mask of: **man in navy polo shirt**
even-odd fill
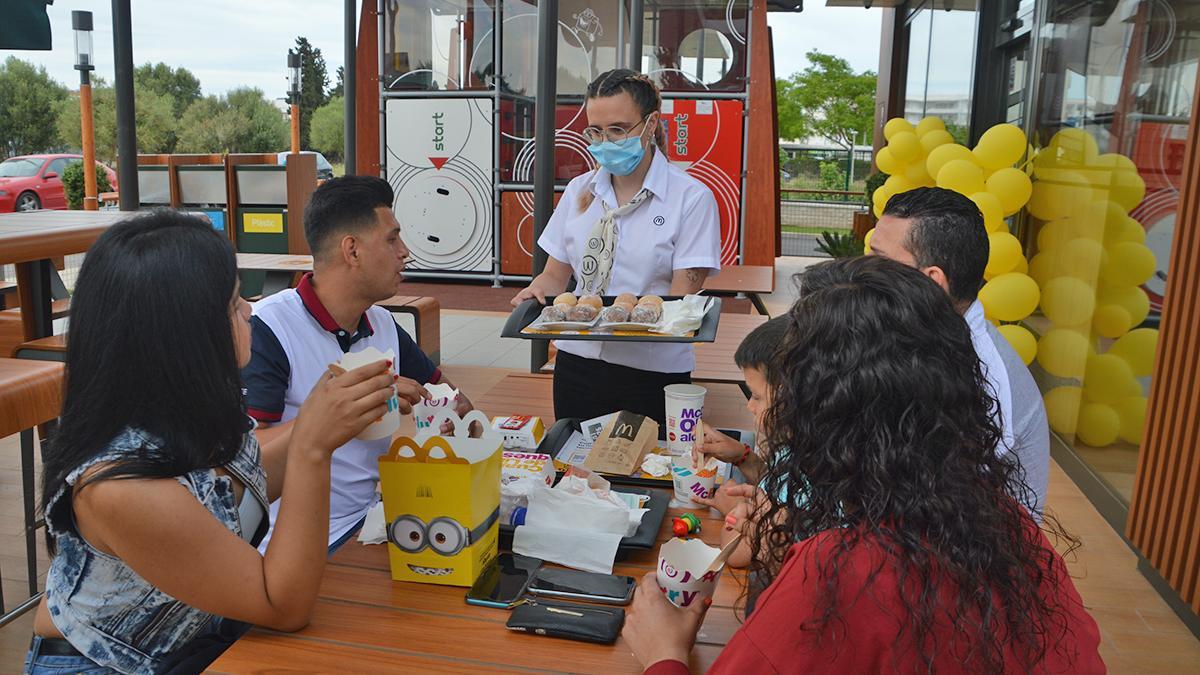
[[[392,211],[393,192],[388,182],[376,177],[350,176],[327,181],[314,192],[304,214],[305,235],[314,258],[314,271],[304,277],[296,288],[280,292],[255,304],[252,319],[252,360],[242,372],[248,413],[260,423],[259,437],[263,440],[289,433],[300,406],[329,364],[337,362],[345,353],[372,347],[395,352],[394,367],[401,414],[410,414],[412,405],[428,395],[422,385],[448,381],[386,310],[373,304],[397,294],[409,251],[400,237],[399,225]],[[337,450],[332,457],[329,540],[331,553],[359,529],[369,508],[376,502],[377,458],[388,450],[390,439],[372,441],[352,440]],[[458,412],[461,416],[473,408],[466,396],[459,396]],[[278,501],[270,507],[272,526],[278,513]],[[270,532],[259,547],[265,551]]]

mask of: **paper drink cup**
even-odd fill
[[[699,538],[684,539],[674,538],[663,544],[660,550],[656,574],[658,587],[674,605],[683,608],[712,597],[719,579],[723,565],[714,571],[706,571],[721,550],[704,544]]]
[[[400,425],[399,400],[393,389],[393,395],[387,400],[387,411],[381,419],[373,422],[357,435],[355,439],[368,441],[389,438],[397,431]],[[373,347],[368,347],[360,351],[347,353],[340,359],[338,365],[345,370],[350,370],[382,360],[395,361],[394,352],[390,349],[383,353]]]
[[[671,466],[674,490],[674,499],[671,505],[680,508],[704,508],[705,505],[695,502],[692,497],[710,498],[714,495],[717,466],[717,461],[711,457],[703,466],[694,466],[691,453],[686,455],[673,457]]]
[[[690,454],[699,434],[703,433],[701,425],[706,387],[689,384],[672,384],[664,387],[667,431],[667,451],[674,456]]]

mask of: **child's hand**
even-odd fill
[[[694,449],[701,463],[711,456],[719,460],[731,463],[740,461],[747,451],[744,444],[718,431],[705,422],[701,421],[703,434],[697,440]]]
[[[721,485],[712,498],[706,498],[695,496],[691,497],[693,501],[709,506],[720,512],[722,516],[729,514],[734,508],[745,499],[739,495],[742,489],[734,490],[739,486],[731,480],[727,480]]]

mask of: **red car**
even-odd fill
[[[0,212],[27,211],[42,209],[67,209],[67,203],[60,175],[70,162],[83,160],[82,156],[74,154],[43,154],[12,157],[0,163]],[[117,179],[114,170],[98,162],[97,171],[105,171],[113,190],[117,190]]]

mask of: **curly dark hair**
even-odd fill
[[[806,630],[822,631],[838,618],[839,569],[856,546],[870,546],[885,554],[866,582],[868,588],[886,564],[895,572],[901,606],[908,608],[895,653],[914,649],[929,671],[943,650],[952,649],[972,671],[1003,671],[1007,646],[1028,657],[1032,669],[1067,629],[1066,610],[1036,590],[1053,581],[1055,553],[1042,545],[1042,534],[1016,498],[1028,492],[1014,454],[998,457],[995,450],[1001,435],[967,326],[944,291],[916,269],[872,255],[817,264],[799,275],[800,297],[790,311],[791,323],[767,378],[774,395],[763,424],[768,447],[773,448],[762,487],[768,495],[787,495],[785,500],[772,499],[751,530],[752,575],[766,586],[776,577],[792,544],[826,530],[839,534],[829,553],[813,560],[819,575],[821,616],[800,617]],[[929,628],[936,622],[951,621],[955,645],[937,644]],[[1042,526],[1078,545],[1051,517]],[[953,584],[956,606],[945,607],[946,584]]]

